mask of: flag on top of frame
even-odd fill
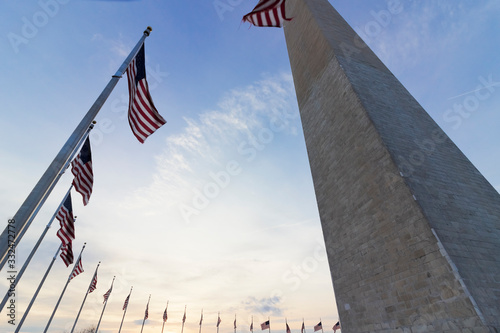
[[[284,21],[289,21],[292,19],[286,17],[285,10],[285,0],[260,0],[254,9],[243,17],[243,21],[247,21],[256,26],[263,27],[281,27]]]
[[[127,73],[129,90],[129,101],[128,120],[133,133],[139,141],[142,143],[159,128],[166,123],[163,117],[159,114],[154,105],[149,92],[148,84],[146,80],[145,58],[144,43],[136,56],[131,62],[127,69]]]
[[[90,143],[88,136],[79,153],[76,157],[71,163],[72,168],[71,170],[74,177],[73,183],[75,190],[81,194],[83,199],[83,204],[86,205],[88,204],[90,196],[92,192],[93,184],[93,176],[92,163]]]

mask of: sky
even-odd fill
[[[0,2],[1,121],[0,144],[0,218],[6,225],[99,94],[149,25],[154,29],[145,42],[147,76],[153,101],[167,123],[141,145],[131,133],[126,117],[128,98],[126,78],[120,81],[100,111],[90,137],[94,172],[94,189],[88,205],[83,207],[81,196],[73,191],[73,209],[76,219],[75,257],[86,242],[82,257],[84,272],[70,282],[48,332],[69,332],[72,326],[99,261],[97,289],[87,297],[75,332],[97,325],[103,306],[103,295],[116,277],[99,329],[103,332],[117,332],[123,315],[123,302],[134,286],[121,332],[139,332],[150,294],[149,313],[143,332],[160,332],[163,314],[168,300],[168,319],[163,332],[180,333],[183,313],[186,306],[185,333],[197,332],[203,310],[202,332],[215,332],[218,312],[221,318],[220,333],[234,332],[233,323],[236,315],[237,332],[248,332],[253,317],[254,327],[270,318],[272,331],[284,332],[286,320],[293,333],[299,332],[303,319],[308,333],[321,319],[325,330],[330,332],[338,317],[295,93],[283,29],[250,27],[240,19],[256,5],[257,0],[123,1],[45,0],[28,2],[9,0]],[[329,0],[339,12],[496,189],[500,191],[500,130],[500,58],[500,4],[497,0],[465,1]],[[55,220],[16,289],[14,318],[17,325],[60,243]],[[40,332],[44,328],[71,271],[58,257],[21,331]],[[16,266],[20,268],[69,188],[73,177],[67,170],[16,249]],[[13,332],[5,309],[0,316],[0,331]],[[8,272],[0,271],[0,295],[8,290]],[[396,4],[400,10],[391,13],[388,9]]]

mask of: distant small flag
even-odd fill
[[[127,307],[129,302],[130,294],[126,297],[122,310],[126,310]]]
[[[250,326],[250,331],[253,332],[253,320]]]
[[[270,322],[269,320],[261,324],[261,328],[262,330],[269,329],[270,329]]]
[[[199,324],[201,326],[202,325],[203,317],[203,311],[202,309],[201,316]]]
[[[340,327],[340,322],[338,321],[333,327],[333,331],[335,332],[342,327]]]
[[[218,328],[221,322],[220,313],[218,315],[217,325],[216,325]]]
[[[301,329],[301,333],[305,333],[305,326],[304,321],[303,321]]]
[[[163,318],[163,322],[166,322],[168,318],[167,311],[167,306],[166,309],[164,311]],[[168,307],[168,304],[167,305]]]
[[[104,298],[103,303],[105,303],[108,299],[112,290],[112,286],[103,296]]]
[[[243,21],[247,21],[252,24],[259,27],[281,27],[284,21],[289,21],[292,19],[286,17],[285,10],[285,0],[260,0],[254,9],[243,17]]]
[[[88,204],[90,196],[92,192],[93,184],[93,177],[92,162],[90,144],[89,138],[88,137],[82,146],[79,154],[76,157],[71,163],[72,168],[72,172],[74,176],[73,184],[76,191],[82,195],[84,205]]]
[[[56,215],[56,219],[60,222],[60,228],[57,232],[57,236],[61,240],[63,245],[70,244],[75,237],[74,223],[74,219],[72,210],[72,206],[71,193],[68,194]]]
[[[76,265],[71,275],[70,280],[72,279],[84,271],[82,264],[81,257],[80,257],[77,264]]]
[[[291,331],[288,324],[286,322],[286,333],[291,333]]]
[[[97,268],[95,273],[89,289],[89,293],[93,292],[96,288],[97,282]]]
[[[62,245],[61,249],[61,253],[60,256],[67,268],[71,263],[72,265],[74,258],[72,248],[72,243],[69,243],[65,245]]]
[[[127,69],[129,92],[129,103],[128,118],[131,129],[136,138],[142,143],[159,128],[167,122],[162,117],[158,112],[155,107],[149,92],[148,84],[146,80],[145,58],[144,43],[136,56],[131,62]]]
[[[234,328],[236,331],[237,326],[236,322],[236,318],[235,317],[234,324]]]
[[[145,312],[144,320],[148,319],[148,310],[149,302],[148,300],[147,306]]]
[[[315,332],[319,330],[322,330],[322,324],[320,321],[318,324],[314,326],[314,330]]]
[[[183,315],[182,322],[185,323],[186,317],[186,308],[185,306],[185,310]]]

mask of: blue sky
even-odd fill
[[[250,27],[239,21],[258,1],[241,0],[193,1],[54,1],[24,2],[9,0],[0,3],[0,72],[3,76],[0,145],[0,211],[3,222],[12,217],[63,144],[149,24],[154,30],[146,41],[147,75],[154,103],[168,123],[141,145],[131,134],[125,115],[128,101],[127,80],[121,80],[100,112],[91,137],[95,182],[89,205],[83,207],[79,193],[72,193],[76,224],[75,253],[87,242],[83,256],[84,272],[70,283],[51,327],[53,332],[69,331],[99,260],[98,289],[88,297],[76,330],[97,324],[102,307],[102,296],[117,276],[100,328],[104,332],[117,331],[123,314],[121,308],[130,288],[134,286],[122,333],[139,331],[148,297],[152,295],[144,333],[160,331],[163,309],[169,300],[169,318],[164,332],[179,332],[184,306],[188,305],[185,332],[197,332],[201,308],[204,312],[203,331],[214,331],[218,311],[222,315],[221,332],[232,332],[235,313],[239,332],[247,332],[253,315],[255,326],[270,317],[272,331],[285,329],[285,317],[293,332],[299,332],[303,317],[309,333],[321,318],[327,331],[338,319],[288,58],[283,29]],[[500,189],[499,111],[500,105],[499,22],[500,6],[497,1],[330,1],[496,189]],[[23,328],[23,332],[38,332],[44,327],[70,272],[58,258]],[[58,246],[56,220],[17,288],[17,321],[21,316]],[[22,264],[73,180],[67,171],[18,247],[16,260]],[[6,272],[1,271],[0,292],[7,290]],[[0,331],[12,329],[2,312]],[[398,12],[383,16],[391,5],[398,4]]]

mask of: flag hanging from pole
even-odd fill
[[[269,320],[261,324],[261,328],[262,330],[269,329],[270,327],[270,322]]]
[[[129,90],[129,103],[128,118],[131,129],[136,138],[142,143],[159,128],[167,122],[162,117],[158,112],[155,107],[149,92],[148,84],[146,80],[145,58],[144,43],[136,56],[131,62],[127,69],[127,73]]]
[[[77,264],[74,269],[71,275],[70,280],[72,279],[84,271],[82,264],[81,257],[80,257]]]
[[[184,314],[182,319],[182,323],[185,323],[186,317],[186,306],[185,309]]]
[[[286,322],[286,333],[291,333],[291,331],[288,324]]]
[[[148,310],[149,302],[148,300],[147,306],[145,312],[144,320],[148,319]]]
[[[163,316],[163,322],[166,322],[168,318],[167,313],[167,309],[165,309]]]
[[[203,317],[203,311],[202,309],[200,321],[199,325],[201,326],[202,325]]]
[[[234,326],[235,331],[237,327],[236,322],[236,317],[235,315]]]
[[[97,282],[97,268],[95,273],[89,289],[89,293],[93,292],[96,288]]]
[[[316,325],[314,326],[314,330],[315,332],[322,329],[322,325],[321,321]]]
[[[61,248],[61,252],[60,256],[67,268],[71,263],[72,265],[74,258],[72,248],[72,244],[70,243],[67,244],[62,246]]]
[[[303,321],[301,329],[301,333],[305,333],[305,326],[304,321]]]
[[[76,191],[82,195],[84,205],[87,205],[92,192],[93,184],[93,174],[91,153],[90,142],[88,136],[79,153],[76,157],[71,163],[72,169],[72,173],[74,176],[73,184]]]
[[[63,245],[71,244],[72,241],[75,237],[74,223],[74,219],[73,215],[72,208],[71,194],[69,192],[67,196],[56,215],[56,219],[60,222],[60,228],[57,232],[57,236],[61,239]]]
[[[254,9],[243,17],[243,21],[247,21],[255,26],[264,27],[281,27],[284,21],[289,21],[292,19],[286,17],[285,10],[285,0],[260,0]]]
[[[127,307],[129,302],[130,294],[126,297],[122,310],[126,310]]]
[[[342,327],[340,327],[340,323],[339,321],[332,327],[334,328],[332,328],[334,332],[335,332]]]
[[[219,312],[218,316],[217,325],[215,326],[219,327],[220,323],[221,323],[220,314]]]
[[[104,298],[103,303],[105,303],[108,299],[112,290],[112,287],[110,287],[110,288],[103,296]]]
[[[250,326],[250,331],[253,332],[253,320]]]

